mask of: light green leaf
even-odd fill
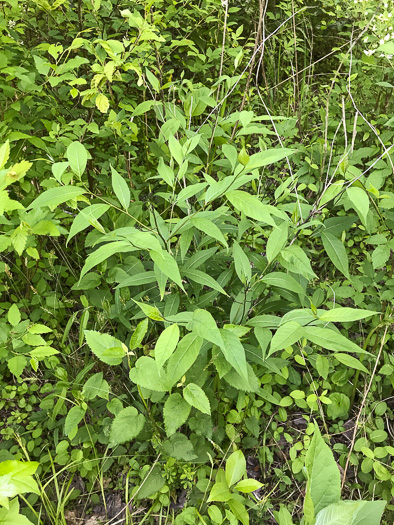
[[[88,227],[92,225],[97,223],[97,219],[101,217],[110,207],[109,205],[105,204],[95,204],[83,209],[79,213],[75,218],[71,226],[67,240],[66,245],[74,236]]]
[[[26,367],[27,361],[26,357],[22,355],[17,355],[7,361],[7,366],[11,373],[17,377],[20,377],[25,367]]]
[[[74,431],[75,433],[75,429],[83,419],[86,411],[80,406],[76,405],[71,408],[68,413],[65,421],[64,430],[64,435],[68,436]]]
[[[246,192],[238,190],[226,192],[226,196],[234,207],[239,211],[244,213],[246,216],[261,222],[263,222],[272,226],[276,226],[276,225],[269,212],[269,207],[261,202],[259,198]]]
[[[179,393],[174,393],[169,396],[166,401],[163,409],[164,423],[166,431],[167,436],[169,437],[175,433],[178,429],[181,426],[185,423],[190,413],[191,407],[189,403],[183,399]]]
[[[154,271],[145,271],[140,273],[139,273],[129,277],[124,280],[120,282],[116,289],[132,286],[139,286],[156,282],[156,277]]]
[[[337,353],[335,353],[335,358],[340,362],[348,367],[365,372],[365,373],[369,374],[368,370],[359,360],[354,357],[347,354]]]
[[[169,382],[163,370],[159,376],[156,362],[151,358],[147,356],[142,356],[135,362],[135,367],[130,370],[129,375],[131,381],[140,386],[155,391],[162,392],[166,392],[170,390]]]
[[[333,503],[337,503],[340,500],[341,484],[340,472],[330,449],[321,436],[318,425],[315,422],[315,429],[312,441],[307,451],[305,462],[305,466],[308,480],[306,494],[313,504],[314,514],[316,515],[324,508]]]
[[[119,365],[126,354],[125,346],[119,340],[108,334],[103,334],[96,331],[84,330],[86,341],[88,345],[96,357],[105,363],[111,365]]]
[[[310,326],[304,326],[304,335],[309,341],[322,347],[337,352],[366,353],[364,350],[341,334],[332,330],[325,328]]]
[[[346,277],[350,280],[348,260],[346,250],[342,242],[336,237],[331,234],[322,232],[321,237],[325,251],[336,268]]]
[[[88,379],[84,385],[82,390],[82,394],[85,400],[88,401],[95,399],[97,396],[104,399],[108,400],[109,392],[109,386],[107,381],[103,377],[103,372],[100,372],[93,375]]]
[[[293,245],[287,247],[280,252],[280,256],[279,263],[289,271],[299,274],[303,276],[307,279],[316,278],[316,274],[312,270],[311,264],[306,254],[303,249],[299,246],[293,244]]]
[[[155,360],[159,369],[160,369],[173,353],[178,343],[180,334],[179,328],[177,324],[172,324],[166,328],[160,335],[156,343],[154,353],[155,351]]]
[[[66,157],[72,170],[80,179],[83,174],[86,168],[88,156],[86,149],[79,141],[73,141],[67,148]]]
[[[168,361],[167,370],[168,382],[171,387],[184,376],[196,360],[199,354],[203,342],[202,338],[192,333],[190,333],[183,337],[178,344],[177,348]]]
[[[127,183],[121,175],[111,166],[112,178],[112,187],[115,194],[123,208],[127,211],[129,207],[130,203],[130,191]]]
[[[270,349],[268,353],[268,357],[274,353],[290,346],[302,338],[304,333],[303,329],[300,324],[294,321],[290,321],[285,323],[278,328],[271,341]]]
[[[178,265],[173,257],[167,252],[163,250],[157,251],[152,250],[149,252],[151,257],[154,262],[165,275],[174,282],[185,292],[182,281],[179,271]]]
[[[153,320],[160,321],[164,320],[161,313],[158,309],[157,307],[154,307],[146,303],[138,302],[139,301],[134,301],[141,309],[145,314],[148,317]]]
[[[207,311],[201,309],[197,309],[193,312],[193,316],[187,327],[187,329],[193,332],[197,335],[223,348],[224,343],[220,332],[212,315]]]
[[[7,162],[9,157],[10,151],[9,140],[7,140],[0,148],[0,170],[3,169]]]
[[[209,400],[203,390],[197,385],[193,383],[190,383],[184,388],[183,393],[184,399],[192,406],[196,408],[203,413],[210,415],[211,413]]]
[[[234,484],[238,482],[246,473],[246,461],[244,455],[241,450],[237,450],[231,454],[226,463],[225,471],[226,477],[226,481],[229,488]]]
[[[305,295],[305,292],[301,285],[290,275],[282,272],[273,272],[260,279],[268,285],[277,287],[294,292],[298,294]]]
[[[353,207],[359,216],[363,224],[365,225],[367,221],[367,217],[369,209],[369,200],[367,192],[363,189],[355,186],[350,186],[352,187],[347,188],[346,193],[353,206]]]
[[[267,243],[266,248],[266,252],[267,258],[269,263],[272,262],[281,251],[287,241],[288,235],[288,222],[284,222],[279,226],[274,228],[269,237]]]
[[[221,329],[220,332],[223,341],[223,345],[220,346],[222,352],[227,362],[230,363],[247,384],[249,383],[248,371],[245,353],[245,350],[239,338],[232,331],[225,329]]]
[[[177,139],[172,135],[169,138],[168,144],[169,146],[170,152],[172,156],[176,161],[179,165],[181,165],[184,159],[183,151],[182,147]]]
[[[336,307],[335,309],[327,310],[323,314],[319,315],[319,319],[326,322],[342,322],[340,323],[357,321],[374,315],[378,315],[380,313],[375,311],[365,310],[356,309],[348,307]]]
[[[389,245],[385,244],[386,245],[380,245],[376,247],[372,253],[372,264],[374,269],[382,268],[386,264],[390,257],[391,250]]]
[[[324,192],[319,202],[318,203],[319,207],[323,206],[324,205],[328,202],[335,198],[341,191],[343,187],[343,185],[345,181],[343,180],[338,180],[329,186]]]
[[[233,255],[236,273],[243,284],[249,283],[252,278],[252,274],[250,262],[247,256],[239,244],[235,241],[233,245]]]
[[[264,485],[257,480],[250,478],[247,479],[239,481],[235,487],[234,488],[239,491],[243,493],[250,493],[255,491],[259,489]]]
[[[230,499],[232,495],[229,490],[228,485],[224,482],[218,482],[213,485],[213,486],[211,490],[210,495],[208,499],[208,502],[213,501],[222,502],[226,502]]]
[[[137,249],[128,242],[124,241],[115,241],[106,244],[100,247],[91,254],[87,258],[83,267],[80,276],[80,280],[88,272],[94,267],[106,260],[114,254],[131,252]]]
[[[191,224],[204,233],[211,237],[215,239],[226,247],[228,247],[227,242],[223,234],[215,223],[206,218],[196,216],[190,219]]]
[[[29,355],[33,358],[39,361],[51,356],[59,353],[59,351],[55,349],[50,346],[40,346],[29,352]]]
[[[14,302],[8,311],[7,317],[8,321],[13,327],[20,323],[21,319],[21,315],[18,307]]]
[[[129,346],[130,350],[132,351],[141,346],[142,341],[146,334],[148,327],[148,323],[149,323],[147,318],[144,319],[144,320],[139,323],[138,324],[130,339]]]
[[[31,521],[25,516],[19,513],[19,503],[18,498],[14,498],[9,504],[8,510],[6,507],[0,509],[0,525],[33,525]]]
[[[107,112],[109,108],[109,101],[107,97],[103,93],[99,93],[96,98],[95,103],[96,107],[98,108],[101,113],[107,113]]]
[[[161,106],[163,102],[152,100],[148,100],[139,104],[134,110],[132,114],[133,117],[141,115],[147,112],[154,107]]]
[[[184,277],[204,286],[208,286],[213,289],[227,296],[228,296],[224,289],[220,286],[218,282],[210,276],[204,272],[198,270],[192,269],[183,270]]]
[[[63,186],[61,187],[51,188],[38,196],[26,209],[34,209],[45,206],[51,207],[55,207],[61,204],[84,194],[86,190],[80,187],[72,186]]]
[[[169,186],[173,187],[175,181],[175,177],[173,169],[164,163],[164,161],[162,157],[160,157],[158,167],[158,172],[161,177]]]
[[[143,415],[138,413],[135,407],[128,407],[121,410],[116,416],[111,426],[110,437],[110,444],[113,446],[131,441],[133,439],[139,435],[143,428],[145,423],[145,419]]]
[[[296,149],[279,148],[274,149],[269,149],[255,154],[251,156],[249,161],[247,165],[247,171],[251,171],[253,169],[258,168],[272,164],[292,155],[292,154],[296,153]]]
[[[386,505],[386,501],[345,501],[347,500],[329,505],[320,511],[317,515],[315,525],[379,525]]]

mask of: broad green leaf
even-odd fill
[[[124,280],[120,282],[116,289],[133,286],[139,286],[156,282],[156,277],[154,271],[145,271],[140,273],[139,273],[129,277]]]
[[[134,495],[135,498],[139,500],[143,500],[150,497],[155,493],[160,491],[166,483],[165,479],[162,475],[160,464],[156,464],[147,474],[144,478],[138,490]]]
[[[301,285],[290,275],[282,272],[273,272],[260,279],[268,285],[277,287],[294,292],[298,294],[305,295],[305,292]]]
[[[386,501],[349,501],[345,500],[329,505],[320,511],[317,515],[315,525],[379,525],[386,505]]]
[[[247,383],[249,382],[248,375],[247,363],[246,361],[245,350],[239,338],[232,331],[225,329],[221,329],[220,332],[223,341],[223,345],[220,346],[222,352],[227,362],[231,364],[238,373]]]
[[[362,371],[368,374],[370,374],[368,370],[359,360],[354,357],[349,355],[350,354],[335,353],[335,358],[341,363],[351,368]]]
[[[238,482],[246,473],[246,461],[244,455],[241,450],[237,450],[231,454],[226,463],[225,471],[227,484],[230,488],[234,484]]]
[[[59,353],[59,351],[55,349],[50,346],[40,346],[29,352],[29,355],[33,358],[39,361],[44,359],[50,356],[55,355]]]
[[[166,392],[170,390],[169,382],[164,371],[161,371],[160,376],[158,371],[156,362],[151,358],[147,356],[142,356],[135,362],[135,367],[130,370],[129,375],[131,381],[142,387],[155,391],[162,392]]]
[[[19,503],[18,498],[14,498],[9,504],[9,508],[5,507],[0,509],[0,525],[34,525],[26,516],[19,514]]]
[[[83,419],[85,414],[85,410],[80,406],[76,405],[71,408],[68,413],[65,421],[64,430],[64,435],[68,436],[75,431],[75,429]]]
[[[141,346],[142,341],[146,334],[148,327],[149,320],[146,317],[144,320],[139,323],[138,324],[132,335],[130,339],[129,345],[130,351],[132,351]]]
[[[24,494],[30,492],[37,494],[40,494],[38,486],[36,482],[32,476],[36,471],[39,464],[36,462],[24,462],[16,460],[7,460],[0,463],[0,506],[3,505],[7,508],[11,508],[12,502],[9,504],[8,499],[20,494]]]
[[[189,269],[187,270],[183,270],[184,277],[204,286],[207,286],[227,296],[228,296],[224,289],[220,286],[218,282],[210,276],[204,272],[194,269]]]
[[[169,138],[168,144],[169,146],[170,152],[172,156],[178,164],[179,165],[181,165],[184,159],[184,157],[182,147],[177,139],[172,135]]]
[[[269,212],[269,208],[260,201],[259,198],[246,192],[238,190],[226,192],[226,196],[234,207],[239,211],[244,213],[246,216],[261,222],[263,222],[272,226],[276,226],[276,225]]]
[[[390,257],[391,252],[390,247],[389,245],[385,244],[386,245],[381,245],[376,247],[372,253],[372,264],[374,269],[383,268],[381,267],[385,266]]]
[[[352,187],[347,188],[346,193],[353,206],[353,207],[359,216],[363,224],[365,225],[367,221],[367,217],[369,209],[369,198],[367,192],[362,188],[354,186],[350,186]]]
[[[116,196],[123,208],[127,211],[129,207],[130,203],[130,191],[127,183],[121,175],[111,166],[112,178],[112,187],[114,192]]]
[[[295,149],[281,148],[275,149],[269,149],[255,154],[251,156],[247,165],[247,171],[251,171],[253,169],[262,167],[279,161],[294,154],[296,151]]]
[[[103,377],[103,372],[100,372],[93,375],[88,379],[84,385],[82,390],[82,394],[85,400],[89,401],[95,399],[97,396],[104,399],[108,400],[109,394],[109,386],[107,381]]]
[[[256,480],[252,478],[250,478],[243,480],[239,481],[235,487],[234,488],[239,491],[243,493],[250,493],[255,491],[259,489],[263,486],[263,484]]]
[[[272,262],[281,251],[287,241],[288,235],[288,222],[284,222],[279,226],[274,228],[269,237],[267,243],[266,248],[266,252],[267,258],[269,263]]]
[[[181,277],[179,271],[178,265],[173,257],[167,252],[163,250],[157,251],[152,250],[149,252],[151,257],[154,262],[165,275],[174,282],[184,291],[185,291],[183,286]]]
[[[165,453],[169,456],[181,461],[191,461],[197,457],[194,451],[193,443],[187,438],[187,436],[179,432],[173,435],[167,440],[163,444],[163,449]]]
[[[147,112],[151,109],[156,106],[161,106],[163,102],[152,100],[148,100],[139,104],[134,110],[132,114],[133,117],[141,115]]]
[[[190,219],[193,226],[194,226],[201,231],[211,237],[215,239],[226,247],[228,246],[225,238],[223,234],[215,223],[206,218],[196,216]]]
[[[291,272],[299,274],[303,276],[307,279],[316,278],[316,274],[313,272],[310,261],[307,256],[303,249],[299,246],[293,244],[283,249],[280,253],[280,257],[279,261],[281,265]]]
[[[268,353],[268,357],[274,353],[290,346],[296,342],[303,337],[304,331],[300,324],[294,321],[290,321],[285,323],[278,328],[271,341],[270,349]]]
[[[93,224],[97,224],[97,219],[101,217],[110,207],[109,205],[105,204],[95,204],[83,209],[79,213],[75,218],[71,226],[67,240],[66,245],[68,244],[71,239],[77,234]]]
[[[13,327],[19,324],[21,320],[21,315],[18,307],[14,302],[8,311],[7,316],[8,321]]]
[[[137,250],[137,249],[128,242],[124,241],[115,241],[103,245],[96,250],[90,255],[88,256],[82,269],[80,275],[80,279],[88,272],[94,267],[106,260],[113,255],[120,253],[125,253]]]
[[[86,190],[80,187],[72,186],[63,186],[61,187],[51,188],[38,196],[26,209],[34,209],[39,208],[45,206],[51,207],[55,207],[59,205],[84,194]]]
[[[86,168],[88,156],[86,149],[79,141],[73,141],[67,148],[66,157],[69,163],[71,169],[80,179],[83,174]]]
[[[315,422],[315,431],[310,445],[307,451],[305,462],[305,466],[307,474],[307,480],[306,499],[309,498],[313,505],[314,512],[315,516],[324,508],[333,503],[337,503],[340,499],[341,483],[340,472],[333,455],[330,449],[321,436],[318,425]]]
[[[341,191],[343,187],[343,185],[345,181],[343,180],[338,180],[329,186],[324,192],[319,202],[318,203],[319,207],[323,206],[324,205],[328,202],[335,198]]]
[[[27,360],[25,356],[21,355],[15,355],[17,356],[13,357],[7,361],[7,366],[11,373],[17,377],[21,377],[20,376],[24,370],[27,364]]]
[[[186,373],[197,359],[203,342],[202,338],[192,333],[190,333],[183,337],[178,344],[177,348],[168,361],[167,369],[168,383],[172,386],[180,380]]]
[[[224,343],[220,332],[213,317],[207,310],[197,309],[193,312],[193,316],[187,327],[187,329],[193,332],[197,335],[215,344],[220,347],[223,347]]]
[[[158,309],[157,307],[154,307],[146,303],[138,302],[139,301],[134,301],[141,309],[145,314],[148,317],[153,320],[160,321],[164,320],[161,313]]]
[[[192,406],[196,408],[203,413],[210,415],[211,413],[210,404],[208,399],[206,395],[202,389],[197,385],[193,383],[189,383],[183,390],[183,395],[185,400]]]
[[[143,415],[138,413],[135,407],[128,407],[121,410],[116,416],[111,426],[110,436],[109,440],[111,445],[115,446],[116,445],[128,442],[138,436],[144,427],[145,419]]]
[[[192,197],[204,189],[207,185],[207,183],[198,183],[196,184],[190,185],[180,191],[176,198],[176,201],[177,205],[181,205],[182,202]]]
[[[7,140],[0,148],[0,170],[3,169],[7,162],[9,157],[10,151],[9,140]]]
[[[169,437],[174,434],[178,429],[181,426],[185,423],[190,413],[191,407],[189,403],[183,399],[179,393],[174,393],[169,396],[166,401],[163,409],[164,423],[166,431],[167,436]]]
[[[216,482],[213,486],[210,493],[208,500],[208,502],[213,501],[222,502],[226,502],[230,499],[232,495],[227,484],[224,482]]]
[[[46,345],[46,341],[45,340],[42,336],[38,334],[26,333],[22,338],[23,342],[28,345],[31,346],[42,346]]]
[[[93,353],[100,360],[109,365],[119,365],[126,354],[126,347],[119,340],[108,334],[103,334],[96,331],[84,330],[86,341]]]
[[[109,108],[109,101],[107,97],[103,93],[99,93],[96,98],[95,102],[96,106],[102,114],[103,113],[107,113],[107,112]]]
[[[202,264],[210,259],[217,251],[219,247],[214,247],[204,250],[200,250],[196,252],[190,257],[186,260],[183,267],[186,269],[195,269],[202,265]]]
[[[342,242],[336,237],[331,234],[322,232],[321,237],[324,248],[331,261],[338,270],[350,280],[348,259],[347,255],[346,250]]]
[[[379,312],[367,310],[363,310],[347,307],[337,307],[330,310],[324,311],[324,314],[319,315],[319,319],[326,322],[342,322],[340,323],[357,321],[374,315],[378,315]]]
[[[158,167],[158,172],[161,177],[168,185],[172,187],[174,186],[175,178],[174,172],[172,168],[165,164],[163,159],[164,158],[160,157]]]
[[[161,252],[162,248],[158,238],[151,234],[147,232],[142,232],[137,231],[129,233],[124,236],[135,246],[140,249],[152,250],[154,251]]]
[[[309,341],[322,347],[336,352],[367,353],[357,345],[339,333],[327,328],[316,327],[312,326],[306,326],[302,329],[304,330],[304,335]]]
[[[252,274],[250,262],[247,256],[239,244],[235,241],[233,245],[233,255],[236,273],[243,284],[249,283],[252,278]]]
[[[155,360],[159,369],[160,369],[173,353],[178,343],[180,334],[179,328],[177,324],[172,324],[166,328],[160,335],[156,343],[154,351],[155,353]]]

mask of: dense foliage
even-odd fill
[[[394,522],[393,334],[394,262],[394,136],[392,3],[329,1],[309,6],[298,0],[275,2],[252,0],[232,5],[225,0],[125,2],[121,0],[5,0],[0,2],[0,296],[0,524],[222,524],[387,525]]]

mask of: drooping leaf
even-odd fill
[[[281,251],[287,241],[288,235],[288,222],[284,222],[279,226],[274,228],[269,237],[267,243],[266,248],[266,252],[267,258],[269,263],[272,262]]]
[[[318,316],[320,320],[328,322],[342,322],[340,323],[356,321],[375,315],[379,314],[379,312],[374,311],[357,309],[348,307],[337,307],[331,310],[323,311],[325,312]]]
[[[84,194],[86,190],[80,187],[72,186],[63,186],[49,189],[44,192],[37,197],[26,209],[34,209],[39,208],[45,206],[51,207],[55,207],[61,204]]]
[[[150,255],[152,259],[155,263],[166,276],[173,281],[185,292],[182,282],[178,266],[174,258],[167,252],[163,250],[157,251],[151,250]]]
[[[88,272],[94,267],[106,260],[113,255],[120,253],[125,253],[137,250],[137,249],[128,242],[124,241],[115,241],[102,245],[90,255],[88,256],[82,269],[80,275],[80,279]]]
[[[304,332],[304,336],[313,343],[323,347],[324,348],[337,352],[366,353],[360,347],[341,334],[327,328],[308,326],[303,327]]]
[[[341,241],[336,237],[331,234],[323,232],[321,236],[324,248],[331,261],[338,270],[350,280],[348,258],[345,247]]]
[[[195,282],[204,286],[208,286],[213,289],[227,296],[228,296],[224,289],[220,286],[218,282],[210,276],[204,272],[194,269],[190,269],[182,271],[183,275],[187,278]]]
[[[233,244],[233,255],[236,273],[243,284],[249,283],[252,278],[252,274],[250,262],[247,256],[236,240]]]
[[[277,287],[294,292],[298,294],[305,295],[305,292],[301,285],[290,275],[282,272],[273,272],[260,279],[268,285]]]
[[[130,203],[130,191],[127,183],[121,175],[111,166],[112,178],[112,187],[117,198],[124,209],[128,210]]]

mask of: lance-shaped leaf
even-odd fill
[[[324,248],[331,261],[338,270],[350,280],[349,269],[349,265],[346,250],[342,242],[336,237],[331,234],[323,232],[321,236]]]
[[[78,141],[73,141],[67,148],[66,156],[72,171],[79,177],[83,176],[87,163],[88,155],[85,147]]]
[[[127,210],[130,204],[130,191],[127,183],[119,173],[111,166],[112,178],[112,186],[115,194],[123,208]]]
[[[26,209],[34,209],[39,208],[45,206],[51,207],[55,207],[61,204],[84,194],[86,190],[80,187],[72,186],[63,186],[49,189],[44,192],[37,197]]]
[[[163,364],[168,360],[173,353],[178,343],[180,333],[179,328],[177,324],[172,324],[166,328],[160,335],[156,343],[155,348],[155,358],[158,368],[162,368]]]
[[[276,225],[268,210],[269,210],[268,206],[263,204],[259,199],[259,198],[244,191],[238,190],[226,192],[226,196],[234,207],[239,211],[244,213],[246,216],[261,222],[263,222],[272,226],[276,226]]]

